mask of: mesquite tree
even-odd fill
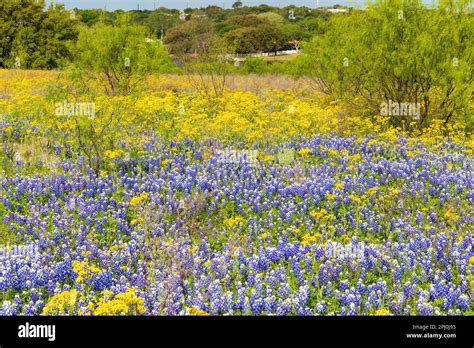
[[[420,112],[415,119],[410,115],[397,115],[390,120],[394,125],[413,125],[419,129],[426,125],[433,119],[442,119],[446,123],[454,117],[462,117],[468,125],[472,127],[472,104],[474,57],[474,23],[468,0],[441,0],[435,9],[427,9],[420,0],[376,0],[363,11],[355,10],[348,14],[333,15],[327,24],[324,34],[315,38],[304,47],[305,53],[300,64],[304,73],[310,75],[320,90],[358,106],[370,110],[371,114],[380,114],[381,104],[386,103],[402,104],[407,103],[418,105]]]

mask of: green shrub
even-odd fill
[[[126,17],[119,26],[100,25],[93,28],[82,28],[74,50],[75,60],[71,67],[72,76],[75,81],[79,80],[86,85],[90,81],[97,81],[108,95],[127,95],[134,91],[140,84],[146,74],[152,72],[162,73],[171,72],[176,68],[172,62],[164,46],[158,40],[147,40],[145,27],[128,24]]]
[[[417,118],[409,116],[392,117],[391,122],[397,125],[406,125],[410,124],[419,129],[428,124],[431,119],[441,119],[446,123],[453,118],[462,118],[472,126],[472,109],[468,104],[472,103],[474,54],[474,27],[472,15],[469,11],[467,0],[442,0],[436,9],[428,10],[420,0],[376,0],[367,7],[365,11],[353,11],[349,14],[333,15],[327,23],[324,34],[315,38],[304,46],[304,54],[298,61],[299,73],[311,76],[320,90],[362,108],[367,109],[373,114],[380,114],[382,104],[391,101],[395,103],[415,103],[421,109]]]
[[[260,57],[255,57],[257,58],[250,58],[246,59],[244,63],[242,68],[243,72],[249,74],[251,73],[256,74],[262,74],[268,72],[268,64],[264,59]]]

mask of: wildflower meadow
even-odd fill
[[[398,84],[391,85],[391,74],[378,71],[384,50],[374,52],[373,71],[365,70],[367,61],[356,57],[364,42],[344,31],[354,48],[342,54],[326,51],[340,65],[335,72],[319,50],[352,17],[358,23],[357,14],[331,14],[315,38],[309,38],[295,59],[277,63],[295,72],[246,73],[236,64],[223,60],[221,40],[210,50],[179,57],[157,39],[141,40],[141,28],[106,22],[101,27],[80,23],[70,64],[47,69],[18,50],[0,62],[0,168],[0,315],[75,315],[84,316],[129,315],[378,316],[473,315],[474,284],[474,203],[472,115],[472,46],[459,44],[457,66],[446,52],[447,63],[428,77],[417,77],[415,81],[431,80],[429,91],[410,86],[402,67],[392,68]],[[406,10],[408,20],[432,21],[433,12],[427,14],[412,0]],[[398,16],[397,7],[368,8],[363,15]],[[461,23],[458,32],[472,33],[472,14]],[[112,50],[123,30],[127,30],[119,54]],[[411,54],[404,52],[421,73],[417,52]],[[451,36],[434,33],[449,46]],[[382,86],[372,81],[374,75],[383,76]],[[423,52],[437,46],[429,40]],[[396,90],[404,91],[399,98],[389,94]],[[17,66],[7,66],[18,55]]]

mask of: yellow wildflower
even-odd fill
[[[90,278],[93,274],[101,272],[100,268],[97,267],[93,265],[89,265],[86,261],[81,261],[75,260],[72,262],[73,270],[77,275],[76,282],[80,283],[86,279]]]
[[[317,236],[316,235],[312,235],[308,233],[304,235],[302,239],[302,244],[304,245],[308,245],[316,241],[317,240]]]
[[[373,187],[369,189],[368,188],[367,193],[370,197],[371,196],[378,192],[378,188],[377,187]]]
[[[459,219],[459,215],[456,214],[452,209],[448,209],[445,213],[444,215],[445,219],[449,222],[455,222]]]
[[[317,220],[322,218],[325,217],[328,213],[326,209],[324,208],[323,208],[319,211],[317,211],[313,210],[310,214],[313,218]]]
[[[234,217],[228,218],[224,220],[224,222],[228,227],[233,228],[231,227],[235,226],[239,224],[242,224],[243,220],[244,219],[240,216],[236,216]]]
[[[267,155],[264,156],[263,159],[264,162],[273,161],[275,160],[275,157],[272,155],[267,154]]]
[[[390,196],[395,196],[399,194],[399,190],[395,188],[391,188],[390,190],[389,188],[389,192]]]
[[[144,306],[144,299],[136,295],[136,289],[130,288],[124,292],[117,294],[112,300],[108,301],[102,299],[97,307],[94,312],[95,315],[122,315],[143,314],[146,310]]]
[[[301,149],[300,149],[297,153],[302,156],[307,156],[311,154],[312,154],[312,150],[308,148],[303,148]]]
[[[190,315],[201,316],[208,316],[211,315],[203,310],[192,307],[188,309]]]
[[[70,291],[65,291],[60,293],[53,296],[45,306],[43,310],[43,314],[48,315],[56,315],[75,314],[75,306],[79,293],[77,290],[72,290]]]
[[[133,199],[130,200],[130,205],[134,207],[137,206],[142,203],[142,202],[147,200],[149,196],[149,194],[145,192],[144,192],[139,195],[131,198]]]
[[[120,156],[122,152],[121,150],[106,150],[104,153],[106,157],[112,160]]]
[[[359,197],[355,195],[350,195],[349,197],[351,200],[352,201],[356,204],[360,205],[362,203],[362,199]]]
[[[389,310],[383,308],[381,309],[376,310],[375,315],[380,316],[385,316],[390,314]]]
[[[358,153],[348,157],[348,159],[350,162],[357,163],[362,161],[362,156]]]

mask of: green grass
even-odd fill
[[[293,55],[287,55],[273,56],[261,57],[266,61],[287,61],[292,60],[298,56],[298,54],[291,54]]]
[[[16,237],[15,233],[10,232],[9,227],[2,222],[0,220],[0,246],[3,245],[16,243]]]
[[[9,226],[4,223],[3,221],[3,217],[6,213],[6,208],[3,203],[0,203],[0,246],[8,244],[12,244],[16,243],[16,235],[15,233],[10,231]]]

